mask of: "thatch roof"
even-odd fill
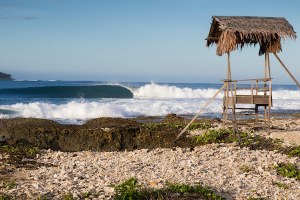
[[[207,46],[216,43],[217,47],[217,54],[220,55],[230,52],[239,48],[242,49],[245,44],[252,45],[260,44],[259,56],[265,53],[266,52],[276,52],[276,53],[281,51],[281,39],[291,38],[296,40],[296,33],[293,28],[285,18],[279,17],[256,17],[234,16],[213,16],[213,22],[212,20],[210,31],[207,39]]]

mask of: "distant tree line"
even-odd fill
[[[13,80],[12,76],[11,78],[12,75],[0,72],[0,80]]]

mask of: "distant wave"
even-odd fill
[[[0,96],[19,96],[30,98],[132,98],[133,96],[132,92],[128,89],[119,85],[93,85],[91,86],[56,86],[34,87],[20,88],[0,89]]]
[[[131,89],[132,92],[135,98],[154,99],[158,98],[158,99],[187,98],[210,98],[219,90],[217,89],[210,88],[204,89],[194,89],[186,87],[184,88],[180,88],[175,86],[163,85],[152,83],[151,84],[147,84],[138,88],[134,89]],[[273,99],[283,99],[300,100],[300,90],[285,90],[282,89],[278,90],[274,90],[273,93]],[[224,96],[221,92],[216,98],[220,99]],[[247,92],[242,90],[240,94],[247,94]]]

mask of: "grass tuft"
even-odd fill
[[[3,180],[0,184],[0,188],[3,188],[9,190],[15,188],[17,184],[16,183],[15,181],[9,180]]]
[[[251,171],[252,170],[251,167],[245,164],[243,165],[242,165],[239,167],[240,171],[244,172],[242,173],[247,173]]]
[[[279,139],[268,138],[258,135],[252,133],[244,132],[240,132],[241,141],[240,146],[243,147],[247,147],[252,150],[262,150],[275,151],[291,156],[296,157],[300,157],[300,145],[298,146],[291,146],[287,147],[282,145],[283,141]],[[238,137],[231,130],[223,129],[207,129],[202,135],[196,136],[193,137],[197,144],[202,145],[216,143],[234,143],[238,142]]]
[[[300,169],[297,168],[297,166],[291,163],[280,163],[276,168],[276,172],[280,175],[284,177],[290,178],[294,178],[299,181],[300,179]]]
[[[74,198],[72,193],[68,192],[69,193],[64,194],[62,198],[64,200],[73,200]]]
[[[188,200],[190,196],[194,199],[204,199],[217,200],[221,200],[226,199],[221,196],[217,195],[214,191],[206,187],[199,185],[190,186],[190,185],[174,183],[167,183],[165,188],[161,189],[146,188],[138,184],[138,180],[136,178],[132,178],[116,186],[115,187],[115,191],[114,200],[145,200],[158,199],[162,200],[167,199],[180,199],[183,195]]]
[[[278,188],[284,189],[288,189],[289,187],[287,184],[279,182],[275,182],[274,185],[278,186]]]
[[[0,192],[0,200],[11,200],[12,199],[11,196],[10,196],[6,194],[1,194]]]

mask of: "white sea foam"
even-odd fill
[[[138,88],[134,89],[130,89],[134,95],[135,98],[154,99],[163,99],[186,98],[210,98],[219,90],[210,88],[206,89],[194,89],[185,87],[185,88],[176,87],[176,86],[165,85],[161,85],[153,83],[149,84],[147,84]],[[300,91],[298,90],[274,90],[272,94],[273,94],[273,99],[299,100],[300,100]],[[240,91],[239,95],[240,94],[247,94],[251,92],[247,91]],[[220,99],[224,96],[221,92],[216,98]]]
[[[125,118],[141,116],[165,116],[166,114],[173,113],[181,115],[191,114],[192,115],[198,112],[201,107],[203,106],[207,99],[131,99],[117,99],[109,100],[92,101],[73,101],[63,104],[56,104],[41,102],[25,103],[21,103],[10,105],[4,105],[0,106],[0,109],[16,111],[12,114],[0,114],[0,118],[23,117],[43,118],[74,123],[81,122],[92,118],[103,117],[120,117]],[[292,109],[300,110],[300,100],[274,100],[274,105],[273,110],[279,110]],[[208,107],[204,109],[203,115],[221,116],[222,109],[221,106],[221,99],[218,99],[211,103]]]
[[[131,89],[132,92],[136,98],[146,98],[144,99],[151,98],[167,98],[171,99],[176,98],[209,98],[213,96],[217,91],[217,89],[210,89],[212,88],[206,89],[193,89],[185,87],[186,88],[181,88],[174,86],[165,85],[161,85],[153,83],[152,83],[140,87],[136,89]],[[218,97],[218,99],[222,97],[221,93]]]
[[[58,121],[74,123],[83,122],[88,119],[100,117],[122,117],[124,118],[142,116],[163,116],[170,113],[174,113],[180,115],[193,114],[197,113],[204,103],[216,93],[218,89],[200,89],[182,88],[174,86],[162,85],[152,83],[134,89],[130,88],[134,95],[134,99],[106,99],[70,101],[66,103],[55,103],[43,102],[43,100],[30,103],[19,103],[11,105],[0,105],[0,110],[9,110],[14,112],[0,112],[0,118],[21,117],[27,117],[53,119]],[[300,91],[292,90],[275,90],[273,93],[273,110],[300,110]],[[222,93],[204,110],[203,115],[221,116],[222,108],[222,99],[223,95]]]
[[[205,100],[191,100],[187,101],[175,100],[157,100],[135,99],[125,99],[115,100],[117,99],[110,101],[102,101],[82,102],[72,101],[65,104],[60,104],[60,105],[42,102],[26,103],[20,103],[12,105],[8,105],[0,106],[0,109],[3,109],[17,111],[12,115],[1,114],[0,118],[19,117],[23,117],[27,118],[31,117],[36,118],[42,118],[60,120],[85,120],[100,117],[123,117],[150,116],[163,116],[170,113],[183,114],[192,114],[196,113]],[[219,113],[221,110],[221,106],[216,104],[217,105],[211,107],[206,110],[206,113]]]

